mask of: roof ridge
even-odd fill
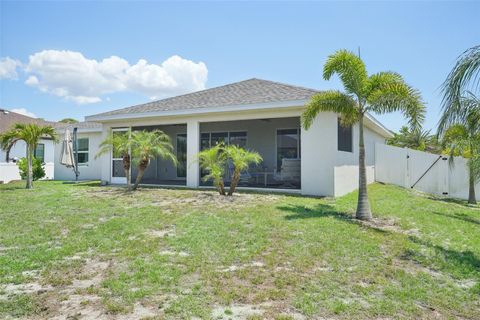
[[[291,84],[283,82],[276,81],[263,79],[257,78],[253,78],[249,80],[253,80],[254,79],[263,81],[277,84],[286,86],[298,88],[300,89],[314,91],[319,92],[319,90],[317,89],[301,86]]]

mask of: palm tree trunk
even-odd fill
[[[138,167],[138,175],[137,175],[135,183],[133,187],[133,190],[137,190],[138,186],[140,182],[143,177],[145,171],[148,166],[149,162],[149,159],[145,160],[141,160]]]
[[[476,203],[475,185],[475,179],[472,170],[469,170],[469,192],[468,203],[471,204],[476,204],[477,202]]]
[[[31,146],[27,144],[27,164],[28,162],[27,171],[27,177],[26,188],[28,189],[32,189],[33,187],[33,182],[32,184],[33,176],[33,150],[32,146]]]
[[[219,192],[219,194],[224,196],[225,194],[225,186],[223,180],[222,180],[218,182],[217,187],[217,188]]]
[[[228,196],[232,196],[235,191],[236,188],[240,179],[240,172],[236,170],[235,169],[231,182],[230,187],[228,192]]]
[[[124,169],[127,181],[127,187],[128,191],[131,191],[132,187],[131,186],[131,173],[130,169],[131,165],[130,155],[129,154],[125,154],[123,157],[123,161]]]
[[[357,207],[356,214],[356,218],[362,220],[370,220],[372,217],[372,215],[368,198],[367,187],[366,167],[365,160],[364,130],[363,121],[363,114],[361,114],[359,122],[359,189]]]

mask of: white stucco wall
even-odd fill
[[[99,145],[102,141],[101,139],[102,135],[101,132],[78,132],[78,138],[89,138],[89,159],[87,164],[83,164],[79,165],[79,170],[80,174],[78,180],[99,180],[101,177],[101,159],[94,159],[99,149]],[[55,165],[54,168],[54,180],[75,180],[75,175],[72,168],[68,168],[60,164],[60,159],[62,144],[58,143],[56,146],[54,156]]]
[[[333,113],[323,113],[318,116],[309,130],[301,129],[301,174],[302,194],[320,196],[333,196],[343,193],[353,191],[352,186],[358,185],[358,169],[350,168],[358,166],[358,125],[353,128],[353,152],[343,152],[337,150],[337,115]],[[242,123],[243,120],[278,118],[278,122],[287,121],[283,118],[302,116],[303,106],[289,108],[268,110],[252,110],[244,112],[232,112],[162,117],[105,122],[102,133],[105,138],[110,128],[118,128],[136,126],[179,124],[187,124],[187,186],[197,187],[199,172],[196,154],[199,149],[199,135],[201,131],[247,130],[248,139],[247,146],[252,147],[255,139],[255,149],[264,155],[266,163],[274,164],[275,154],[274,137],[268,137],[268,121],[261,124],[249,126],[248,122]],[[366,163],[371,167],[375,164],[375,143],[385,143],[385,138],[369,128],[365,128]],[[111,182],[111,158],[108,154],[100,158],[101,176],[102,180]],[[343,168],[337,169],[337,176],[334,168],[344,166],[349,166],[348,170]],[[285,128],[292,128],[292,122],[286,123]],[[369,181],[373,169],[369,168]],[[335,187],[336,175],[339,186]],[[276,131],[272,130],[270,134],[274,135]],[[217,123],[230,120],[231,122]]]
[[[334,196],[339,197],[358,189],[359,169],[357,165],[351,165],[349,166],[346,165],[342,166],[338,166],[334,167]],[[367,184],[372,184],[375,180],[375,171],[374,166],[367,166],[366,170],[367,176]]]

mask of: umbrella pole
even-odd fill
[[[74,152],[75,156],[74,159],[75,163],[74,166],[75,176],[75,180],[78,181],[79,172],[78,171],[78,151],[77,134],[77,130],[76,126],[73,130],[73,136]]]

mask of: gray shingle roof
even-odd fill
[[[99,131],[102,127],[102,124],[100,123],[88,121],[87,122],[83,122],[73,123],[71,124],[58,122],[54,124],[54,128],[58,130],[60,130],[64,129],[69,126],[74,127],[76,127],[80,129],[99,129]]]
[[[94,116],[104,116],[128,114],[143,113],[163,111],[173,111],[226,106],[234,106],[273,102],[300,100],[308,99],[314,94],[318,92],[317,90],[300,87],[276,82],[253,78],[253,79],[246,80],[213,88],[142,104],[98,114]]]

